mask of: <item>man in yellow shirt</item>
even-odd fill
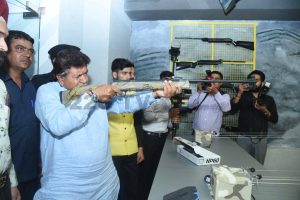
[[[134,113],[124,113],[120,114],[108,113],[109,121],[109,126],[110,144],[113,161],[117,171],[120,181],[120,189],[119,193],[118,200],[133,200],[137,199],[138,171],[138,163],[144,160],[143,148],[140,147],[134,125]],[[111,69],[112,71],[112,76],[114,80],[134,80],[135,78],[134,67],[133,63],[126,59],[120,58],[116,58],[112,63]]]

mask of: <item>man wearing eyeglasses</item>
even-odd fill
[[[34,51],[33,47],[34,39],[27,34],[21,31],[11,30],[13,31],[9,31],[9,35],[5,40],[8,47],[7,57],[7,61],[4,66],[4,69],[1,71],[0,76],[6,86],[8,92],[9,98],[10,115],[9,132],[13,164],[14,164],[18,182],[18,188],[21,194],[23,200],[32,200],[35,193],[39,186],[38,173],[39,149],[39,122],[35,115],[34,109],[36,94],[36,90],[24,71],[30,67],[32,63]]]
[[[73,103],[66,105],[61,103],[60,93],[69,90],[73,91],[87,85],[89,81],[88,72],[88,66],[90,62],[90,58],[79,50],[65,49],[59,52],[54,62],[54,73],[58,81],[45,84],[38,89],[36,105],[36,113],[41,122],[41,147],[42,170],[41,187],[35,195],[34,200],[44,200],[48,199],[65,200],[77,199],[84,200],[116,200],[118,196],[119,186],[119,180],[118,175],[113,163],[109,143],[109,136],[108,132],[109,128],[107,112],[120,113],[134,112],[145,108],[155,101],[154,97],[169,97],[175,94],[176,88],[172,83],[165,83],[164,87],[164,91],[150,91],[132,95],[115,95],[121,92],[115,87],[111,85],[101,85],[87,91],[83,92],[79,99],[74,99]],[[117,125],[123,126],[121,122]],[[144,102],[142,105],[137,102]]]

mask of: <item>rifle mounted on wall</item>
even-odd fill
[[[209,38],[191,37],[175,37],[175,39],[183,39],[198,40],[202,40],[203,42],[214,43],[222,43],[231,44],[235,46],[236,47],[240,47],[254,51],[254,42],[248,41],[234,41],[233,39],[229,38]]]
[[[199,60],[194,62],[188,61],[180,61],[176,62],[176,70],[180,70],[190,68],[195,68],[196,66],[211,65],[216,65],[223,64],[225,62],[243,63],[245,63],[245,61],[227,61],[220,59],[216,60]]]

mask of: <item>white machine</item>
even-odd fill
[[[192,162],[197,165],[206,165],[219,164],[221,159],[222,158],[218,155],[199,146],[194,142],[192,142],[181,137],[174,137],[175,140],[181,143],[179,144],[181,145],[177,145],[177,152]]]

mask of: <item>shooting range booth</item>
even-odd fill
[[[225,80],[246,80],[249,73],[254,70],[262,70],[266,75],[266,79],[271,85],[268,94],[275,99],[279,118],[277,124],[268,124],[268,140],[266,157],[263,165],[258,162],[239,146],[235,140],[239,114],[224,113],[220,135],[213,142],[209,150],[221,157],[220,165],[248,169],[254,167],[257,171],[254,175],[260,174],[268,180],[256,182],[252,189],[252,194],[258,200],[293,200],[300,199],[300,121],[300,109],[299,105],[300,93],[299,81],[300,69],[300,0],[146,0],[107,0],[103,1],[57,0],[7,0],[9,8],[8,28],[12,30],[23,30],[35,39],[34,47],[35,51],[33,66],[25,72],[30,78],[34,75],[48,73],[53,69],[47,51],[53,46],[59,44],[71,44],[77,46],[90,57],[92,62],[89,66],[89,75],[92,85],[112,83],[110,64],[117,57],[129,58],[135,65],[136,81],[159,79],[160,71],[171,70],[177,78],[188,80],[201,80],[205,78],[207,69],[221,71]],[[212,199],[210,191],[204,180],[205,176],[211,173],[211,165],[199,166],[177,153],[177,147],[170,135],[167,139],[151,190],[149,200],[163,199],[165,195],[187,186],[195,186],[199,194],[199,199]],[[193,141],[193,127],[194,112],[183,112],[175,135]],[[232,98],[236,95],[237,83],[232,83],[223,88]],[[192,94],[197,91],[197,82],[191,84]],[[182,101],[182,107],[186,106],[187,98]]]

